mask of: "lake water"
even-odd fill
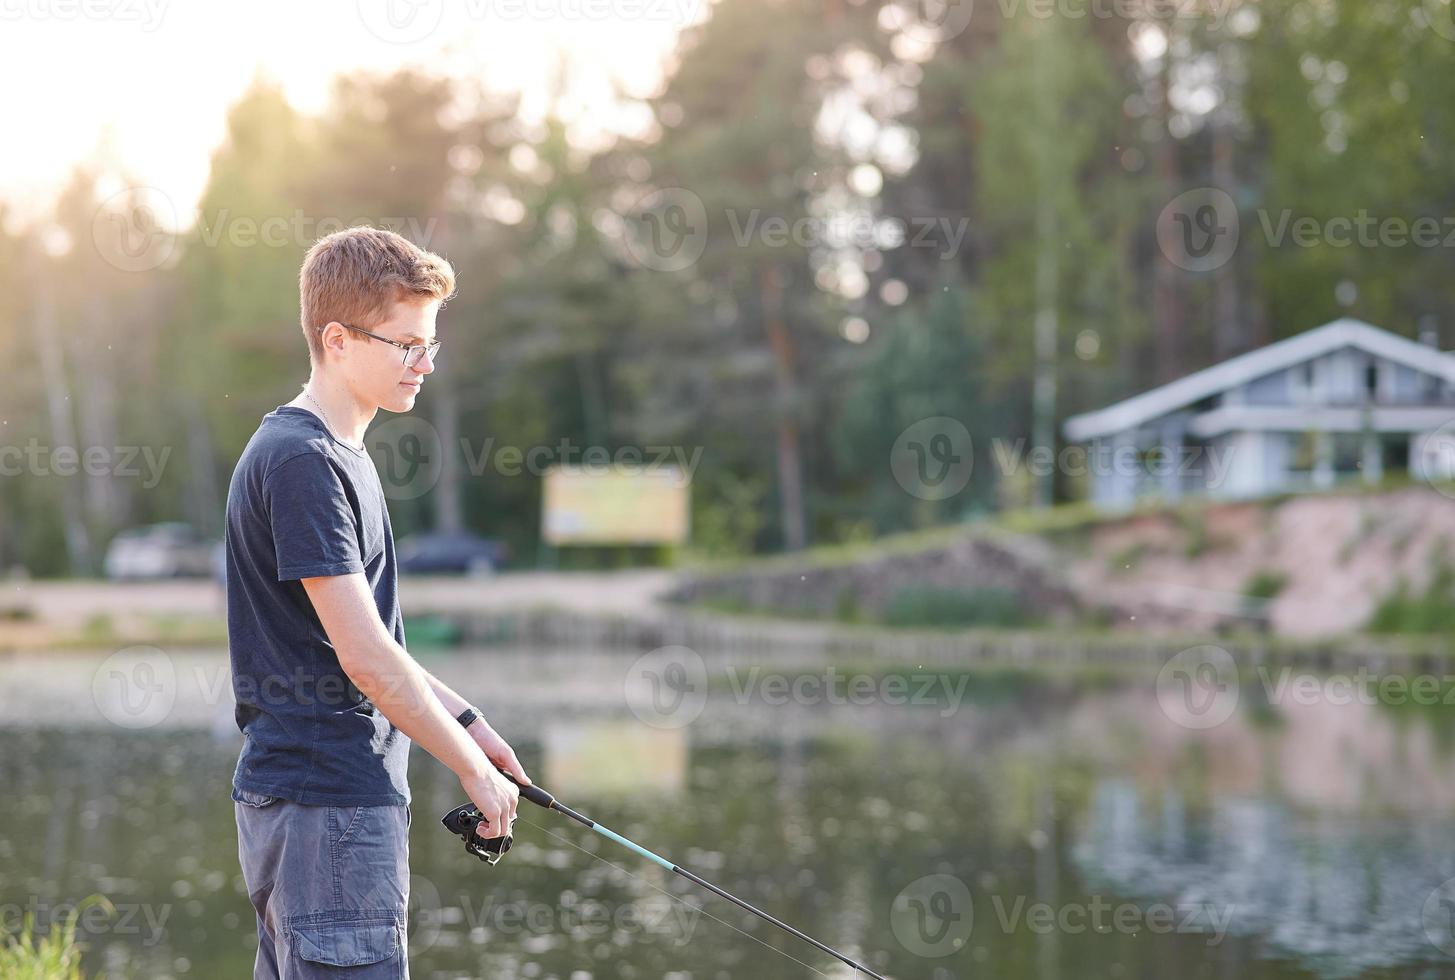
[[[1319,695],[1303,697],[1247,677],[1238,701],[1215,726],[1180,718],[1149,676],[919,668],[868,672],[822,662],[753,673],[750,659],[706,661],[707,698],[683,724],[646,721],[626,686],[635,654],[490,649],[436,656],[427,665],[484,707],[539,782],[574,807],[894,978],[1429,978],[1455,975],[1455,707]],[[110,921],[86,913],[87,969],[119,977],[249,977],[256,938],[239,870],[229,780],[237,751],[223,653],[146,653],[149,681],[168,703],[136,724],[118,717],[104,692],[116,658],[56,653],[0,659],[0,906],[8,929],[29,909],[44,918],[95,892],[118,907]],[[514,850],[492,869],[469,857],[437,821],[463,798],[452,775],[417,750],[413,758],[411,969],[415,978],[842,978],[851,970],[563,818],[522,804]]]

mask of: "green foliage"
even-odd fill
[[[1413,590],[1402,580],[1392,593],[1377,606],[1367,626],[1369,632],[1388,634],[1408,633],[1419,634],[1447,634],[1455,631],[1455,565],[1446,558],[1437,563],[1428,586],[1422,592]]]
[[[1205,516],[1201,511],[1177,511],[1178,518],[1185,536],[1184,554],[1187,559],[1194,559],[1206,553],[1211,547]]]
[[[761,504],[765,492],[763,481],[741,478],[729,472],[724,474],[696,498],[693,516],[692,545],[693,552],[716,559],[747,555],[754,551],[756,538],[764,523]]]
[[[922,586],[911,586],[896,590],[886,605],[883,618],[887,625],[901,627],[1012,627],[1026,624],[1030,618],[1014,591],[991,588],[962,590]]]
[[[103,543],[121,526],[178,518],[218,533],[232,464],[262,415],[293,396],[308,370],[297,310],[297,266],[314,237],[358,221],[393,227],[452,259],[461,290],[439,319],[445,355],[415,414],[469,445],[458,474],[417,499],[390,501],[396,534],[459,522],[510,543],[520,565],[541,561],[539,477],[470,466],[486,448],[675,446],[704,453],[693,487],[693,556],[722,558],[780,549],[798,513],[812,543],[832,544],[970,520],[1004,506],[1006,525],[1077,523],[1065,512],[1020,513],[1035,480],[1017,461],[1029,445],[1037,312],[1054,309],[1055,422],[1257,344],[1347,313],[1404,333],[1455,303],[1443,248],[1272,240],[1281,218],[1443,220],[1455,133],[1451,48],[1418,5],[1380,0],[1275,0],[1154,24],[978,10],[969,28],[931,47],[902,44],[874,4],[821,6],[785,0],[723,0],[687,32],[657,94],[622,108],[651,114],[648,136],[587,145],[572,139],[567,81],[540,122],[525,120],[514,97],[422,70],[343,76],[318,115],[290,106],[280,86],[257,82],[230,108],[197,213],[163,266],[137,274],[110,267],[93,247],[99,206],[128,175],[78,168],[41,228],[0,212],[0,352],[25,365],[38,312],[49,308],[54,370],[18,370],[0,390],[4,443],[139,445],[171,453],[160,483],[7,475],[0,499],[0,570],[21,563],[37,576],[95,572]],[[1224,186],[1241,210],[1242,238],[1233,260],[1211,275],[1171,269],[1156,243],[1157,216],[1177,193]],[[936,415],[958,419],[971,434],[971,482],[949,500],[920,500],[898,485],[887,467],[892,446],[910,424]],[[697,198],[707,216],[702,256],[681,270],[647,268],[630,254],[621,230],[644,195],[675,187]],[[841,217],[900,226],[907,241],[773,241],[744,229],[771,221],[820,228]],[[913,244],[929,218],[959,225],[964,238]],[[1165,31],[1166,51],[1151,58],[1133,42]],[[637,557],[621,550],[565,558],[607,564]],[[1214,544],[1192,525],[1186,557],[1196,558]],[[1082,485],[1060,473],[1058,500],[1077,497]],[[840,332],[851,317],[869,327],[866,343]]]
[[[10,980],[86,980],[81,965],[82,949],[76,938],[77,922],[83,911],[93,905],[101,905],[114,914],[114,908],[104,896],[97,894],[88,897],[77,904],[60,923],[52,923],[45,934],[37,939],[34,913],[26,911],[18,933],[0,935],[0,976]]]
[[[1149,545],[1145,542],[1136,542],[1111,556],[1108,562],[1108,570],[1114,575],[1119,575],[1134,571],[1149,550]]]
[[[1244,595],[1255,600],[1271,600],[1281,593],[1287,583],[1287,575],[1275,570],[1263,569],[1258,571],[1252,576],[1244,587]]]
[[[999,412],[986,397],[980,335],[984,332],[962,287],[947,284],[924,307],[912,309],[890,322],[843,393],[839,418],[831,436],[840,489],[838,509],[864,518],[880,533],[950,523],[976,507],[990,508],[995,488],[991,441],[999,432]],[[885,479],[887,465],[900,434],[919,421],[937,417],[955,418],[970,432],[970,444],[955,448],[972,456],[969,486],[951,498],[942,501],[918,499],[893,479]]]

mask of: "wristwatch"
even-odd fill
[[[467,728],[475,721],[483,717],[483,712],[472,706],[468,707],[457,716],[457,720],[462,726]]]

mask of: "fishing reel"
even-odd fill
[[[443,825],[452,833],[463,838],[467,852],[478,857],[488,865],[495,865],[512,846],[513,839],[510,833],[498,837],[486,838],[477,834],[477,829],[483,821],[483,817],[473,803],[467,802],[446,814],[442,819]]]

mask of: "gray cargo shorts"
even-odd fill
[[[344,977],[366,980],[407,980],[408,831],[411,821],[408,805],[352,806],[307,805],[233,788],[239,843],[239,857],[249,896],[256,913],[259,944],[254,971],[254,980],[291,980],[295,978]]]

